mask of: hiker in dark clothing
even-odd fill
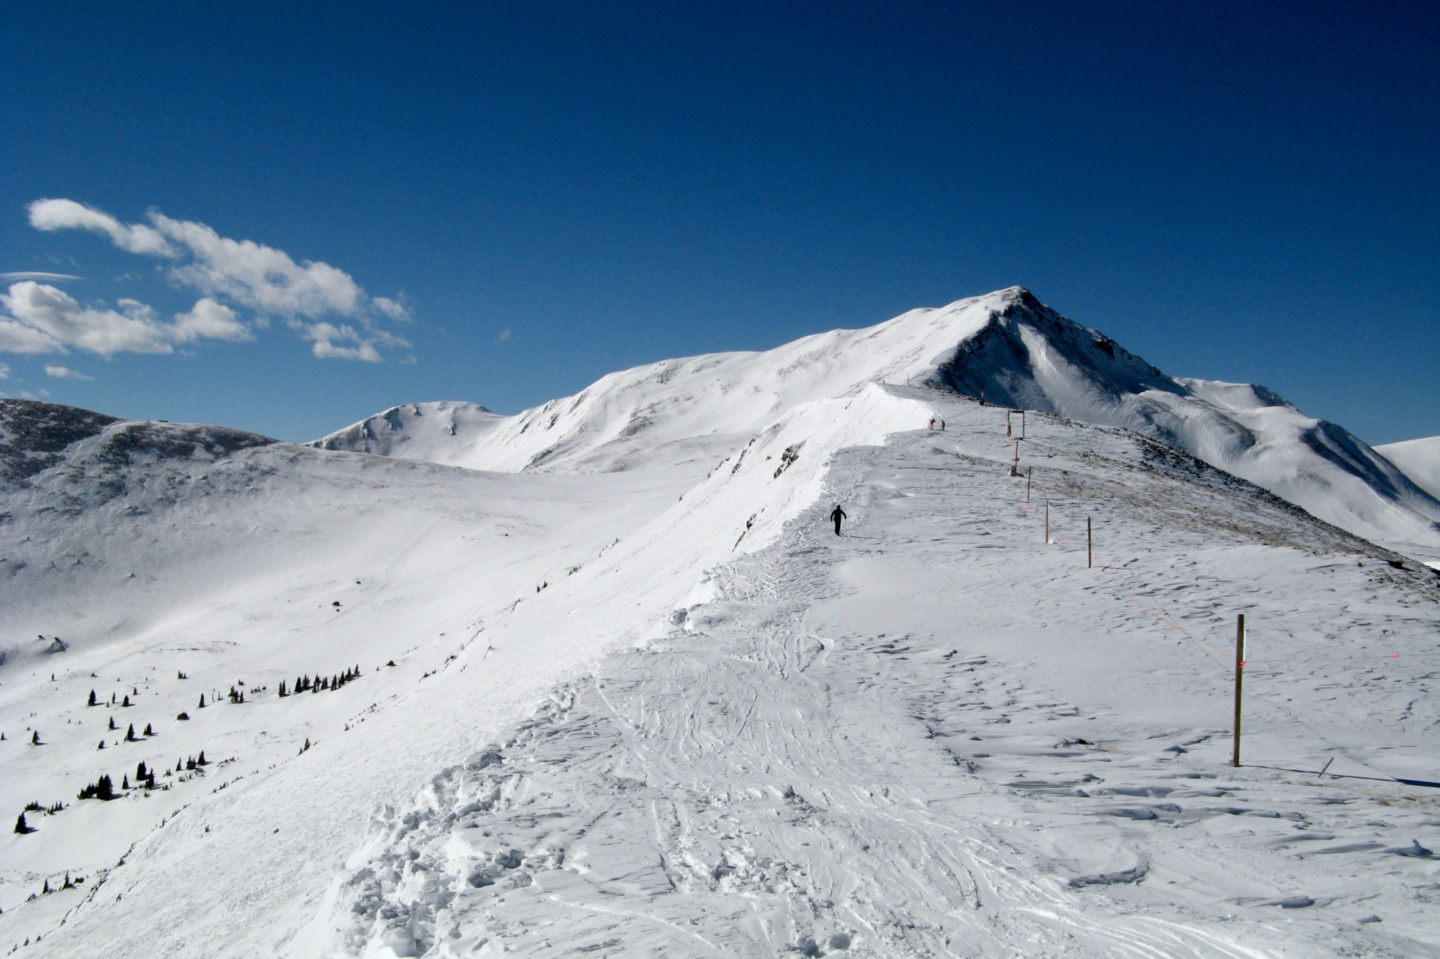
[[[835,528],[835,533],[837,536],[841,534],[841,525],[842,519],[848,518],[846,514],[838,503],[830,515],[830,519],[834,522]]]

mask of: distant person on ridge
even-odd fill
[[[848,518],[846,514],[838,503],[830,515],[830,519],[834,522],[836,536],[841,535],[841,527],[842,519]]]

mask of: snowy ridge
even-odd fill
[[[413,447],[387,441],[394,454],[413,458],[410,453],[443,446],[446,464],[501,471],[600,472],[707,461],[736,452],[757,433],[803,402],[853,395],[872,382],[901,382],[930,370],[1009,293],[966,299],[943,310],[918,310],[872,329],[831,331],[806,337],[764,353],[733,352],[670,360],[607,375],[575,396],[558,399],[497,422],[483,419],[456,427],[451,444],[435,435],[448,432],[450,421],[443,416],[414,416],[445,404],[410,404],[369,419],[307,445],[367,452],[374,432],[419,430],[428,436]],[[382,418],[388,425],[377,430],[373,424]]]
[[[1354,436],[1337,425],[1308,417],[1265,387],[1169,377],[1099,332],[1075,324],[1017,287],[931,309],[915,310],[871,328],[820,333],[763,353],[725,353],[668,361],[612,374],[576,395],[506,418],[478,417],[462,425],[450,410],[467,404],[410,404],[311,443],[325,448],[377,452],[479,469],[582,472],[643,468],[648,464],[696,462],[732,452],[769,423],[802,402],[852,394],[870,382],[935,386],[1011,407],[1055,413],[1080,421],[1135,430],[1249,480],[1342,528],[1396,549],[1440,559],[1440,502]],[[415,435],[408,446],[397,437]]]

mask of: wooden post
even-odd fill
[[[1093,568],[1093,538],[1091,517],[1087,516],[1087,568]]]
[[[1024,410],[1021,410],[1021,420],[1022,432],[1021,437],[1023,440],[1026,436],[1026,414]]]
[[[1031,487],[1033,479],[1033,466],[1027,468],[1027,470],[1026,503],[1030,502],[1031,492]]]
[[[1246,635],[1244,614],[1238,614],[1237,619],[1236,644],[1236,664],[1234,694],[1234,731],[1232,763],[1235,768],[1241,766],[1240,757],[1243,673]]]
[[[1007,409],[1007,437],[1012,436],[1011,410]]]
[[[1049,504],[1047,500],[1045,507],[1045,542],[1048,546],[1050,540]]]

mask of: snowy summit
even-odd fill
[[[1265,387],[1170,377],[1096,331],[1081,326],[1043,305],[1023,288],[1015,287],[934,309],[917,309],[872,328],[816,334],[764,353],[724,353],[667,361],[606,376],[581,393],[508,418],[467,403],[416,403],[394,408],[309,444],[489,470],[591,472],[686,463],[702,456],[734,452],[755,433],[802,403],[855,394],[868,383],[899,384],[958,392],[996,405],[1051,413],[1086,423],[1132,429],[1252,482],[1351,532],[1386,543],[1440,551],[1440,502],[1342,427],[1307,417]]]
[[[710,354],[611,373],[579,393],[509,417],[468,402],[407,402],[301,447],[221,427],[137,422],[29,400],[0,400],[0,799],[15,822],[0,846],[0,944],[29,956],[1001,956],[1436,955],[1435,850],[1440,849],[1440,709],[1430,692],[1440,627],[1440,516],[1428,447],[1375,449],[1262,387],[1171,377],[1017,287],[762,351]],[[1246,619],[1243,763],[1232,765],[1237,615]]]

